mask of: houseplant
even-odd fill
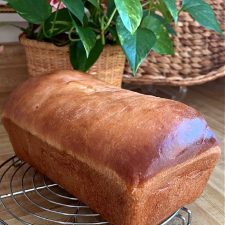
[[[116,44],[121,45],[134,75],[141,63],[151,50],[161,54],[173,54],[173,43],[170,36],[175,34],[171,24],[178,21],[179,15],[182,11],[186,11],[197,21],[206,28],[211,29],[217,32],[222,32],[210,6],[202,0],[185,0],[181,1],[171,0],[149,0],[145,1],[135,0],[110,0],[106,1],[98,0],[53,0],[55,1],[41,0],[36,1],[30,0],[7,0],[8,4],[13,8],[24,18],[29,22],[28,28],[23,30],[26,38],[38,42],[52,43],[62,48],[69,47],[70,61],[74,69],[85,71],[89,70],[101,55],[105,46]],[[43,68],[46,66],[43,62]]]
[[[173,38],[174,48],[175,54],[171,55],[160,55],[154,52],[151,52],[141,65],[138,70],[135,77],[133,76],[128,64],[126,64],[123,77],[123,82],[130,85],[131,84],[135,86],[139,85],[144,86],[154,85],[185,86],[199,85],[216,79],[225,76],[225,47],[224,36],[200,26],[197,22],[192,19],[188,13],[181,12],[183,13],[179,16],[179,22],[175,28],[176,34]],[[225,34],[225,1],[221,0],[207,0],[207,1],[213,9],[217,19],[221,25],[222,32]]]

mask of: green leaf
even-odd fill
[[[188,8],[200,6],[203,4],[205,4],[207,3],[202,0],[183,0],[182,3],[182,10],[187,10]]]
[[[56,13],[57,12],[52,13],[50,17],[46,20],[44,24],[45,34],[47,34],[48,37],[52,37],[65,32],[69,31],[72,26],[72,21],[70,16],[68,12],[68,9],[65,8],[63,9],[58,10],[56,21],[54,27],[51,25],[53,25],[53,21],[55,17]]]
[[[77,27],[77,30],[76,30],[84,46],[86,52],[87,58],[90,53],[90,52],[95,45],[96,41],[96,36],[95,34],[90,28],[86,27],[85,28],[81,27]]]
[[[144,11],[144,17],[148,15],[154,16],[155,17],[164,25],[168,32],[169,33],[174,36],[176,36],[176,32],[171,24],[166,21],[166,19],[158,14],[151,12],[153,13],[149,14],[149,11]]]
[[[78,18],[81,23],[83,24],[84,10],[84,5],[82,0],[62,0],[62,1],[64,4],[76,18]]]
[[[202,0],[183,0],[183,3],[182,10],[188,12],[194,20],[195,20],[201,25],[208,29],[210,29],[220,33],[222,33],[221,29],[218,23],[214,13],[210,5]]]
[[[173,42],[169,36],[168,33],[165,28],[161,26],[157,33],[157,39],[155,45],[153,46],[153,50],[158,53],[161,54],[166,54],[170,55],[174,54],[174,51]]]
[[[115,8],[116,8],[114,0],[107,0],[107,15],[109,18],[112,14]]]
[[[50,15],[52,11],[52,9],[50,5],[47,0],[7,0],[11,7],[15,9],[19,15],[29,22],[35,24],[40,24],[46,20]]]
[[[172,25],[168,23],[165,22],[164,25],[169,33],[174,36],[178,35],[177,34]]]
[[[73,42],[70,46],[70,57],[71,63],[74,69],[79,70],[83,72],[85,72],[96,62],[100,55],[103,50],[103,46],[100,39],[96,42],[96,43],[94,47],[87,58],[86,53],[83,45],[81,41],[77,42]]]
[[[133,73],[135,75],[138,68],[144,59],[148,54],[154,45],[155,44],[156,38],[153,32],[145,28],[139,27],[136,31],[136,32],[132,34],[126,29],[121,20],[122,19],[118,19],[116,26],[119,39],[123,50],[128,60]]]
[[[99,24],[99,12],[101,11],[100,4],[98,8],[96,7],[88,1],[86,1],[85,4],[85,9],[89,12],[84,14],[86,14],[87,17],[88,15],[88,21],[93,23],[97,25]]]
[[[173,42],[170,37],[166,28],[163,22],[162,18],[158,17],[158,15],[154,14],[152,15],[147,15],[143,20],[141,26],[142,27],[150,30],[153,31],[156,37],[156,42],[153,47],[153,50],[158,53],[161,54],[174,54]]]
[[[164,1],[165,0],[159,0],[157,6],[156,4],[157,9],[158,9],[165,19],[167,23],[171,23],[172,18],[171,14],[166,5]]]
[[[86,56],[88,57],[90,53],[90,52],[95,45],[96,41],[96,35],[90,28],[86,27],[82,27],[77,25],[76,21],[72,18],[73,20],[73,25],[76,30],[76,31],[78,34],[82,42],[86,52]]]
[[[176,0],[164,0],[164,4],[165,3],[167,7],[175,22],[179,21],[178,20],[178,12],[176,6]]]
[[[142,17],[143,13],[141,4],[139,0],[115,0],[115,4],[123,23],[127,30],[131,32],[129,33],[134,33],[137,29],[141,22]]]
[[[97,8],[99,8],[99,4],[97,0],[88,0],[88,2],[89,2]]]

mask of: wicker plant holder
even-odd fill
[[[174,39],[175,47],[175,55],[171,56],[163,56],[153,53],[151,53],[147,59],[143,63],[137,73],[137,77],[133,77],[128,65],[126,65],[125,74],[123,80],[125,83],[129,83],[145,85],[153,84],[160,85],[187,86],[205,83],[205,82],[213,80],[220,77],[225,76],[225,42],[224,37],[203,28],[187,14],[183,13],[180,18],[178,25],[176,29],[177,35]],[[217,18],[222,26],[222,30],[225,31],[225,2],[222,0],[210,0],[209,2],[213,8]]]
[[[24,46],[27,60],[28,72],[30,76],[38,76],[58,70],[73,70],[70,62],[68,46],[58,47],[51,43],[41,42],[34,40],[28,39],[24,34],[20,36],[20,43]],[[116,86],[121,86],[123,73],[125,64],[125,56],[121,50],[120,46],[113,46],[109,45],[104,48],[102,53],[97,61],[90,69],[88,73],[97,77],[98,79]]]
[[[14,9],[5,4],[0,4],[0,13],[16,13]]]

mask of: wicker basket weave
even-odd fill
[[[63,70],[67,69],[72,70],[72,67],[70,63],[69,52],[68,46],[58,47],[51,43],[41,42],[34,40],[28,39],[24,34],[20,36],[20,43],[24,46],[27,60],[28,72],[30,76],[39,76],[57,70]],[[116,45],[112,46],[110,45],[105,46],[103,51],[96,63],[91,67],[88,73],[95,76],[99,79],[116,86],[121,86],[123,73],[125,64],[125,56],[122,51],[120,47]]]
[[[176,29],[177,35],[174,39],[175,47],[175,54],[172,56],[162,56],[152,52],[149,56],[143,63],[137,73],[137,77],[133,77],[128,65],[126,65],[125,74],[123,80],[126,83],[132,83],[146,85],[152,84],[167,85],[173,85],[186,86],[200,84],[221,77],[225,75],[225,41],[223,37],[216,33],[203,28],[186,13],[182,13],[178,25]],[[225,31],[225,4],[224,0],[212,0],[208,1],[213,8],[217,18],[222,26],[222,30]]]
[[[5,4],[0,4],[0,13],[16,13],[14,9]]]

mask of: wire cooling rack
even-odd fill
[[[69,194],[58,185],[52,182],[47,178],[36,171],[36,170],[26,163],[21,161],[15,155],[0,165],[0,225],[15,224],[19,222],[29,225],[34,224],[56,224],[79,225],[102,225],[104,224],[111,225],[102,219],[100,215],[94,212],[87,206],[74,197]],[[191,225],[191,211],[186,208],[181,208],[164,221],[161,225]]]

